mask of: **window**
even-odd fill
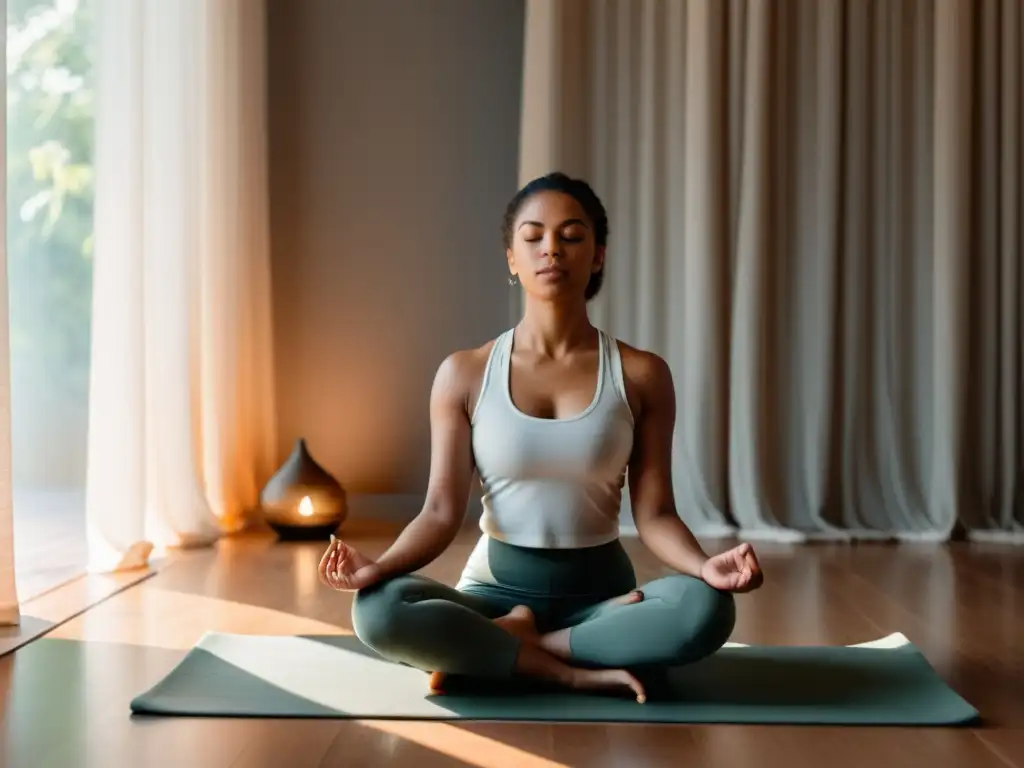
[[[92,258],[93,28],[95,0],[7,0],[7,234],[11,351],[12,454],[16,567],[20,600],[26,600],[80,573],[86,565],[84,502],[88,401]]]

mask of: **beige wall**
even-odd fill
[[[524,11],[522,0],[269,0],[270,127],[276,360],[282,456],[297,436],[305,436],[314,455],[354,494],[400,494],[411,500],[424,491],[429,464],[428,390],[439,362],[453,349],[483,343],[508,325],[509,290],[498,229],[504,205],[516,189]]]

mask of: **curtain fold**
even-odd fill
[[[678,403],[673,475],[681,514],[697,533],[783,540],[878,538],[943,541],[961,530],[975,538],[1024,542],[1021,444],[1024,437],[1022,334],[1024,323],[1022,117],[1024,11],[1020,2],[807,0],[774,3],[757,0],[527,0],[520,180],[559,170],[589,179],[609,209],[611,229],[605,288],[592,305],[594,321],[621,339],[664,355],[674,373]]]
[[[272,471],[275,447],[264,92],[264,4],[245,0],[99,0],[97,50],[95,249],[86,511],[89,527],[91,568],[98,571],[144,565],[153,547],[204,545],[243,526],[246,510],[257,502],[259,487]]]
[[[0,626],[17,626],[20,622],[20,615],[15,566],[13,503],[11,409],[11,365],[10,348],[7,249],[7,228],[5,219],[0,222]],[[0,123],[0,137],[4,138],[0,144],[6,147],[7,103],[5,98],[2,109],[4,119]],[[0,210],[7,211],[7,183],[0,186]],[[7,174],[6,157],[5,152],[0,164],[4,180]],[[0,0],[0,12],[6,19],[7,9],[6,0]],[[0,76],[5,94],[7,89],[6,68]],[[6,37],[4,47],[6,59]]]

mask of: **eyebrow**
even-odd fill
[[[581,219],[577,218],[572,218],[564,221],[559,224],[559,228],[574,224],[587,227],[587,223]],[[543,223],[535,221],[525,221],[520,224],[519,229],[528,225],[543,227]]]

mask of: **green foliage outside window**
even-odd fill
[[[21,438],[27,449],[39,430],[27,420],[44,418],[39,414],[77,414],[83,420],[88,391],[93,225],[93,114],[94,0],[7,0],[7,243],[12,371],[12,398],[16,465],[19,458],[19,435],[33,434],[33,439]]]

